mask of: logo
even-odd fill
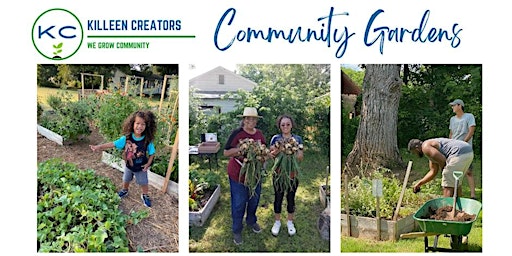
[[[32,39],[34,46],[39,53],[46,58],[53,60],[64,60],[74,55],[79,49],[83,41],[84,34],[82,25],[76,15],[67,10],[59,8],[54,8],[43,12],[35,21],[32,28]]]

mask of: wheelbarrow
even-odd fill
[[[470,233],[473,223],[477,218],[483,205],[478,201],[472,199],[455,197],[444,197],[430,200],[423,204],[417,212],[413,215],[413,219],[417,222],[421,232],[417,232],[402,234],[401,233],[400,238],[407,238],[424,237],[424,246],[425,252],[434,251],[462,251],[466,249],[467,243],[462,243],[462,238]],[[430,216],[433,211],[446,206],[454,206],[454,204],[459,211],[463,211],[469,214],[475,215],[475,218],[470,221],[459,221],[439,220],[429,219],[428,216]],[[438,240],[440,235],[444,235],[446,237],[450,237],[450,244],[451,248],[437,248]],[[433,246],[429,246],[428,236],[434,236],[434,241]]]

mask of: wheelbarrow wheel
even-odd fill
[[[462,250],[462,236],[458,235],[451,235],[451,240],[450,244],[453,251],[454,250],[458,251]]]

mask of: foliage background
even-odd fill
[[[482,65],[455,65],[443,64],[433,65],[407,64],[409,71],[405,77],[402,68],[402,76],[405,80],[402,90],[398,115],[398,132],[397,130],[399,148],[407,147],[408,141],[413,138],[426,139],[436,137],[449,137],[449,120],[454,114],[448,103],[458,98],[462,99],[465,104],[465,112],[474,114],[476,121],[476,128],[473,140],[473,146],[476,158],[481,156],[482,144]],[[346,120],[346,110],[343,110],[343,125],[343,152],[345,157],[350,151],[357,131],[353,126],[358,125],[358,119]],[[356,83],[364,73],[364,69],[359,71],[342,68]]]
[[[189,121],[190,130],[189,137],[191,146],[199,142],[200,134],[209,131],[217,131],[217,137],[223,146],[232,130],[240,126],[240,118],[236,116],[243,112],[244,107],[255,107],[263,118],[258,121],[257,127],[263,132],[268,143],[272,135],[279,133],[275,118],[282,114],[288,114],[293,117],[296,125],[293,129],[294,133],[303,137],[306,146],[318,148],[329,155],[330,140],[330,65],[260,65],[238,65],[238,74],[258,84],[252,92],[242,91],[226,95],[226,97],[235,97],[237,103],[233,112],[211,115],[207,115],[197,109],[201,101],[192,97],[194,91],[190,90]]]

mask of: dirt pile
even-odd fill
[[[461,222],[472,221],[476,218],[476,214],[469,214],[463,211],[457,210],[456,208],[455,215],[456,216],[452,216],[452,212],[453,208],[452,206],[444,206],[437,209],[434,209],[430,207],[429,208],[428,214],[426,216],[422,216],[422,219],[431,219],[445,221],[454,221]]]

